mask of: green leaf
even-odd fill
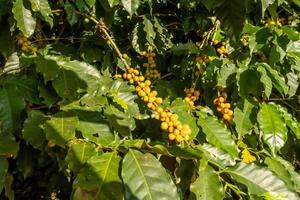
[[[15,47],[15,42],[12,36],[11,35],[10,28],[8,22],[7,24],[3,23],[1,25],[1,19],[0,21],[1,26],[0,35],[0,39],[1,43],[0,48],[0,55],[2,55],[6,58],[13,54],[15,54],[17,53],[14,53]],[[0,13],[2,12],[1,11],[2,7],[8,10],[5,2],[0,2],[1,7],[0,9]],[[0,15],[0,19],[1,17],[1,13]],[[9,1],[4,0],[7,2]],[[5,71],[5,66],[4,69]]]
[[[96,0],[85,0],[86,4],[90,7],[94,6],[96,2]]]
[[[117,132],[124,136],[129,136],[130,132],[130,131],[134,130],[136,126],[134,118],[127,112],[126,111],[124,112],[116,107],[112,105],[110,105],[106,107],[104,111],[105,116],[107,117],[110,124]]]
[[[275,0],[260,0],[261,2],[261,13],[263,18],[264,16],[264,14],[266,10],[269,6],[275,2]]]
[[[229,0],[231,1],[224,1],[221,6],[217,7],[216,10],[216,14],[219,19],[220,19],[222,28],[225,32],[227,36],[233,39],[233,41],[238,41],[241,31],[242,31],[247,11],[247,1],[233,0]]]
[[[278,162],[276,158],[273,158],[267,157],[264,162],[267,164],[268,168],[282,180],[285,182],[289,189],[293,189],[293,182],[291,180],[291,176],[287,170],[285,168],[280,162]]]
[[[295,95],[299,86],[299,83],[298,78],[296,74],[292,72],[290,72],[286,74],[287,80],[287,85],[289,86],[288,95],[291,96]]]
[[[116,139],[112,132],[112,131],[109,125],[109,122],[103,118],[103,113],[98,111],[99,107],[93,106],[97,108],[96,109],[87,107],[82,107],[78,105],[69,105],[66,107],[62,107],[62,110],[67,111],[74,112],[77,116],[79,120],[79,122],[77,125],[76,129],[80,131],[83,137],[88,140],[102,145],[107,145],[114,141]]]
[[[10,134],[2,133],[0,128],[0,157],[3,156],[8,158],[11,157],[15,157],[17,154],[19,149],[19,145],[16,141],[14,136]]]
[[[78,123],[78,118],[75,114],[74,112],[59,112],[59,113],[52,115],[50,119],[43,126],[43,128],[46,134],[47,139],[53,144],[58,145],[62,147],[64,147],[67,142],[75,137],[75,130]]]
[[[264,89],[265,89],[264,91],[267,98],[269,98],[271,94],[272,90],[272,81],[270,77],[269,77],[265,68],[261,66],[259,66],[258,65],[257,70],[260,74],[261,76],[260,80],[263,85],[264,85]]]
[[[0,89],[0,130],[2,127],[4,131],[10,132],[19,128],[20,124],[20,114],[22,110],[23,110],[25,106],[24,101],[20,95],[15,87],[9,86],[5,86],[1,88]]]
[[[269,104],[263,103],[259,112],[258,115],[257,119],[259,123],[259,126],[262,131],[263,139],[265,143],[269,146],[273,154],[275,155],[275,153],[279,151],[284,145],[287,139],[287,129],[283,119],[281,115],[280,110],[279,112],[274,104]]]
[[[131,16],[136,13],[136,11],[140,5],[141,3],[141,1],[139,0],[121,0],[122,3],[124,8],[125,8],[125,9],[129,14]]]
[[[92,199],[107,200],[119,200],[123,199],[123,189],[122,182],[119,176],[119,165],[121,158],[117,155],[116,151],[108,153],[104,153],[100,155],[96,155],[90,158],[87,163],[87,166],[82,169],[76,178],[73,184],[73,188],[75,188],[77,195],[77,199],[86,199],[86,192]],[[84,191],[85,193],[81,192]]]
[[[109,89],[109,92],[112,96],[113,97],[113,101],[120,105],[124,110],[128,110],[133,115],[135,115],[137,111],[138,113],[138,108],[136,103],[134,103],[134,100],[137,99],[137,96],[132,93],[136,90],[135,89],[133,86],[129,86],[128,83],[125,82],[120,80],[115,80],[111,82],[113,83]]]
[[[38,69],[45,77],[45,81],[49,80],[53,80],[53,85],[59,95],[64,98],[71,100],[78,99],[80,94],[84,92],[93,93],[100,87],[100,82],[102,78],[98,70],[92,66],[86,63],[75,60],[71,61],[67,58],[62,56],[49,55],[49,54],[43,57],[38,57],[36,60],[36,65]]]
[[[253,113],[253,111],[254,105],[247,100],[248,99],[242,99],[239,104],[235,107],[234,112],[234,119],[235,127],[238,133],[239,137],[240,138],[247,134],[249,134],[254,126],[254,125],[251,120],[251,116]]]
[[[198,47],[192,42],[188,42],[186,43],[181,43],[175,44],[172,48],[172,52],[176,55],[189,54],[198,53],[199,51]]]
[[[203,153],[205,158],[208,160],[212,163],[220,167],[220,168],[224,168],[228,166],[233,166],[237,163],[236,162],[231,156],[221,149],[214,146],[210,144],[206,143],[205,142],[202,146],[198,146],[198,150],[199,148]]]
[[[232,74],[236,73],[237,69],[235,64],[231,63],[228,62],[221,66],[221,67],[218,72],[217,77],[217,86],[220,86],[225,88],[228,84],[228,81],[231,80],[232,80],[231,75],[234,75]]]
[[[262,66],[267,70],[268,74],[272,81],[275,88],[280,92],[286,95],[288,92],[289,88],[285,81],[284,77],[276,70],[272,68],[267,64],[266,63],[262,63],[261,66]]]
[[[170,199],[174,200],[179,199],[176,187],[172,180],[170,176],[162,166],[160,162],[151,154],[148,153],[144,154],[138,151],[129,149],[128,153],[124,157],[122,168],[122,176],[125,186],[126,195],[125,193],[126,199],[154,199],[152,200],[161,199]]]
[[[166,53],[164,52],[172,48],[173,44],[171,40],[172,38],[167,29],[163,27],[159,21],[155,16],[154,19],[154,26],[156,30],[156,38],[155,42],[158,53]]]
[[[8,171],[8,163],[7,159],[0,157],[0,193],[1,193],[4,186],[4,181]]]
[[[215,146],[224,150],[234,157],[238,157],[238,149],[233,139],[232,138],[230,131],[226,128],[224,124],[220,123],[216,118],[212,116],[208,116],[208,115],[204,113],[196,112],[199,117],[197,124],[201,127],[203,132],[205,133],[207,141],[211,144]]]
[[[260,167],[253,163],[251,164],[246,164],[242,162],[236,165],[235,167],[231,167],[225,170],[237,181],[247,186],[249,194],[261,195],[268,192],[274,195],[278,195],[282,196],[282,199],[290,200],[293,199],[299,199],[299,196],[294,192],[289,189],[285,183],[272,173],[268,168]]]
[[[32,9],[35,12],[39,12],[42,16],[46,22],[48,22],[52,29],[53,25],[52,12],[50,6],[48,2],[48,0],[30,0]]]
[[[145,31],[146,35],[146,39],[149,44],[153,45],[153,40],[154,40],[156,36],[156,32],[154,31],[152,22],[145,16],[144,15],[143,22],[144,26],[143,30]]]
[[[297,192],[299,193],[300,191],[300,176],[298,172],[296,172],[294,166],[292,164],[280,157],[277,157],[275,158],[277,162],[278,162],[283,166],[284,166],[287,171],[290,175],[290,180],[294,183],[294,187]]]
[[[281,112],[282,116],[284,119],[285,124],[290,128],[297,138],[298,139],[300,139],[300,125],[298,121],[287,111],[287,109],[279,105],[276,105],[277,109]]]
[[[190,200],[194,199],[201,200],[223,200],[225,196],[225,194],[222,183],[221,182],[218,175],[215,173],[214,169],[207,164],[204,166],[201,165],[198,172],[199,176],[194,183],[192,183],[190,187],[191,194]]]
[[[45,116],[42,112],[34,110],[28,113],[28,117],[25,121],[24,123],[22,132],[23,136],[24,139],[35,148],[39,148],[42,147],[42,146],[46,140],[46,137],[41,125],[45,123],[49,117]]]
[[[108,0],[108,2],[111,8],[117,5],[119,5],[120,1],[121,0]]]
[[[239,95],[244,98],[248,98],[251,96],[260,97],[261,95],[262,87],[263,87],[260,83],[260,76],[258,72],[254,70],[250,69],[244,70],[243,72],[240,68],[237,74],[237,78],[238,82],[237,81],[239,91]]]
[[[20,95],[21,96],[27,101],[32,102],[30,103],[40,104],[41,102],[40,98],[39,100],[39,95],[37,92],[37,82],[36,77],[35,77],[28,75],[18,75],[14,76],[11,76],[7,78],[4,82],[4,84],[11,87],[15,87]]]
[[[68,147],[68,152],[65,158],[65,160],[68,164],[68,166],[74,173],[78,173],[84,163],[86,163],[89,158],[96,154],[96,146],[92,143],[82,140],[76,139],[78,140],[73,140],[69,142]]]
[[[16,52],[12,54],[8,57],[8,58],[6,63],[5,64],[3,71],[3,73],[12,74],[14,74],[20,72],[20,63],[19,58],[17,52]]]
[[[224,1],[225,0],[201,0],[202,4],[210,11],[210,10],[215,8],[221,5]]]
[[[31,11],[24,6],[23,1],[24,0],[15,0],[13,4],[13,6],[12,11],[14,15],[14,19],[16,20],[17,24],[17,26],[22,33],[27,37],[30,37],[34,32],[36,24],[36,20],[32,15]]]

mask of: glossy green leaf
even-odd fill
[[[198,174],[199,176],[194,183],[191,184],[190,189],[191,192],[189,200],[194,200],[192,199],[200,200],[223,200],[225,196],[225,192],[224,191],[223,186],[218,175],[217,175],[212,167],[207,164],[205,166],[201,165],[200,166]]]
[[[276,158],[273,158],[267,157],[264,162],[267,164],[268,168],[282,180],[285,182],[288,187],[292,189],[293,188],[293,184],[291,180],[291,177],[289,173],[282,164],[277,161]]]
[[[104,113],[106,117],[107,117],[110,124],[117,132],[124,136],[128,136],[130,133],[136,126],[134,119],[135,118],[132,118],[128,112],[124,112],[116,107],[112,105],[106,107]]]
[[[261,4],[261,9],[262,17],[264,17],[265,12],[269,6],[275,2],[275,0],[260,0]]]
[[[287,80],[287,85],[289,86],[288,95],[291,96],[295,95],[299,86],[299,82],[298,78],[296,74],[292,72],[290,72],[286,74]]]
[[[13,4],[13,8],[12,11],[14,15],[14,19],[16,20],[17,24],[17,26],[22,33],[27,37],[30,37],[34,32],[36,24],[36,20],[32,15],[31,11],[24,6],[23,0],[15,0]]]
[[[74,112],[60,112],[56,114],[51,116],[50,120],[47,121],[43,126],[43,128],[46,134],[47,139],[53,144],[63,147],[64,147],[67,142],[75,137],[75,130],[78,123],[78,118],[75,114]]]
[[[136,11],[139,7],[141,3],[141,1],[139,0],[121,0],[122,4],[125,9],[129,14],[131,16],[136,13]]]
[[[34,111],[32,111],[28,113],[28,117],[25,121],[23,126],[24,126],[22,131],[23,137],[26,141],[27,142],[33,146],[33,147],[38,148],[42,147],[42,146],[46,140],[46,137],[44,132],[41,126],[46,122],[49,117],[45,116],[42,112],[33,110]]]
[[[9,24],[4,24],[2,23],[1,25],[0,36],[1,43],[0,48],[0,55],[2,55],[6,58],[12,55],[17,53],[14,53],[15,48],[14,39],[11,35],[10,28]],[[4,0],[5,2],[0,1],[1,8],[0,9],[0,19],[1,17],[1,13],[2,5],[4,9],[9,10],[6,8],[8,7],[4,5],[9,1]],[[1,19],[0,22],[1,23]]]
[[[280,157],[277,157],[275,158],[277,162],[281,164],[287,171],[290,175],[290,180],[292,181],[294,185],[294,188],[299,194],[300,190],[300,177],[299,173],[295,171],[295,167],[289,162]]]
[[[225,170],[230,174],[235,180],[247,186],[249,194],[261,195],[268,192],[274,195],[278,195],[282,196],[282,199],[290,200],[291,199],[299,199],[299,197],[294,191],[290,190],[286,184],[280,179],[272,173],[269,169],[262,167],[258,166],[254,163],[250,164],[246,164],[242,162],[236,165],[235,167],[231,167]]]
[[[251,119],[251,114],[252,116],[253,112],[254,105],[246,99],[245,99],[239,103],[234,109],[234,118],[233,120],[235,124],[235,127],[239,135],[239,137],[243,137],[245,135],[250,133],[252,128],[254,127],[254,125]]]
[[[281,113],[284,119],[285,124],[289,127],[298,139],[300,139],[300,125],[298,121],[287,111],[287,109],[279,105],[276,105],[277,108]]]
[[[32,103],[39,104],[41,103],[41,101],[37,92],[38,83],[36,79],[36,77],[28,75],[17,75],[7,78],[4,82],[4,84],[10,87],[12,87],[16,88],[19,95],[25,98],[23,99]]]
[[[205,7],[209,10],[210,10],[219,6],[225,1],[223,0],[201,0],[201,1]]]
[[[160,162],[152,155],[148,153],[144,154],[138,151],[130,149],[124,158],[122,168],[122,176],[125,186],[126,195],[125,193],[126,199],[138,199],[142,200],[151,199],[172,199],[174,200],[179,199],[178,193],[176,191],[176,187],[172,180],[170,176],[162,166]]]
[[[227,36],[232,38],[234,41],[238,41],[239,36],[243,28],[243,24],[245,20],[246,14],[247,5],[247,1],[233,0],[229,1],[224,1],[220,6],[216,8],[216,14],[219,19],[220,19],[221,23],[221,25]]]
[[[188,42],[186,43],[179,43],[175,44],[172,48],[172,52],[176,55],[179,55],[189,53],[198,53],[199,51],[198,47],[193,43],[192,42]]]
[[[276,106],[272,104],[268,104],[264,103],[263,105],[262,103],[257,119],[259,123],[259,126],[262,131],[263,138],[264,142],[268,145],[272,152],[274,154],[282,148],[285,143],[287,139],[287,129],[283,119],[280,112],[277,110]]]
[[[156,36],[156,32],[154,31],[152,22],[146,17],[143,18],[143,23],[144,27],[143,30],[145,31],[146,35],[146,39],[148,43],[152,45],[153,44],[153,40],[154,40]]]
[[[110,88],[109,87],[109,92],[112,96],[113,97],[113,101],[120,105],[124,110],[128,110],[132,115],[134,115],[138,112],[138,108],[136,103],[133,101],[138,98],[137,97],[133,92],[135,92],[135,91],[134,87],[130,86],[125,82],[118,80],[114,80],[116,81],[113,81]]]
[[[117,154],[117,152],[112,152],[108,153],[104,153],[100,155],[96,155],[92,157],[87,161],[87,165],[80,172],[77,176],[73,184],[73,188],[77,191],[79,190],[85,191],[80,193],[76,195],[82,194],[81,199],[89,195],[91,199],[102,200],[119,200],[123,199],[123,189],[122,182],[119,176],[119,167],[121,158]],[[88,195],[84,194],[87,193]],[[78,200],[79,199],[77,195]]]
[[[78,130],[79,130],[84,138],[93,142],[103,145],[107,145],[114,141],[115,141],[116,137],[114,136],[112,131],[107,120],[103,119],[103,115],[101,112],[97,112],[89,109],[85,109],[81,107],[82,108],[76,108],[69,110],[75,113],[77,113],[76,114],[79,120],[79,122],[76,128]]]
[[[19,150],[19,145],[14,136],[10,134],[2,133],[0,128],[0,156],[7,157],[7,158],[14,157],[16,156]]]
[[[24,109],[25,105],[24,106],[24,101],[20,95],[15,87],[10,86],[6,86],[1,88],[0,89],[0,115],[1,129],[2,127],[4,131],[12,131],[17,129],[20,125],[20,114],[23,109]]]
[[[267,70],[267,71],[272,81],[275,88],[280,92],[286,95],[288,92],[289,87],[288,86],[285,81],[284,77],[276,70],[270,67],[268,64],[265,63],[261,65]]]
[[[197,124],[201,127],[203,132],[205,133],[207,141],[211,144],[228,152],[231,156],[236,157],[238,156],[238,149],[233,139],[232,138],[230,131],[226,128],[224,124],[220,123],[215,117],[206,115],[206,114],[198,112],[199,118]]]
[[[39,12],[46,22],[48,22],[51,27],[53,27],[53,25],[52,12],[49,4],[47,0],[30,0],[32,9],[35,12]]]
[[[61,56],[48,55],[43,58],[44,60],[48,65],[45,66],[44,63],[38,63],[38,69],[42,71],[45,75],[52,74],[49,78],[49,80],[54,79],[58,76],[59,80],[68,80],[72,78],[70,77],[66,77],[66,72],[69,76],[73,76],[73,80],[73,84],[78,84],[89,92],[94,92],[99,86],[99,81],[101,80],[101,76],[98,70],[92,66],[86,63],[75,60],[70,61],[65,58]],[[60,74],[57,74],[58,70],[59,68]],[[78,81],[74,81],[74,79],[77,80]],[[76,83],[76,82],[80,82],[81,83]],[[53,72],[54,69],[54,74]]]
[[[272,81],[270,77],[269,77],[265,68],[261,66],[259,66],[258,65],[257,70],[260,74],[261,76],[260,80],[261,82],[264,86],[264,92],[267,98],[269,98],[271,94],[272,90]]]
[[[19,58],[17,52],[16,52],[12,54],[8,57],[8,58],[5,64],[3,71],[3,73],[14,74],[20,72],[21,68],[20,70],[20,63]]]
[[[65,159],[68,164],[68,166],[73,172],[78,173],[81,168],[85,162],[86,163],[93,155],[96,155],[96,146],[92,143],[82,140],[76,139],[78,140],[73,140],[69,142],[68,147],[68,152]]]
[[[236,162],[233,157],[229,155],[229,154],[219,148],[216,147],[208,143],[205,143],[201,146],[196,147],[201,150],[203,153],[204,157],[212,163],[220,167],[220,168],[224,168],[228,166],[233,166],[237,163]]]

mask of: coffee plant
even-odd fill
[[[103,200],[223,200],[247,199],[256,200],[300,200],[300,92],[300,0],[94,0],[0,0],[0,199]]]

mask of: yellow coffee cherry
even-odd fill
[[[157,104],[161,104],[163,102],[162,98],[158,97],[157,99],[156,97],[156,102]]]
[[[166,130],[168,129],[168,123],[164,122],[162,122],[161,125],[161,129]]]
[[[177,135],[176,137],[176,141],[177,143],[181,143],[183,141],[183,137],[181,135]]]
[[[176,136],[173,134],[169,134],[168,136],[169,140],[173,141],[174,139],[175,141]]]

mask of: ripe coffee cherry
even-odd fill
[[[217,111],[221,113],[223,115],[222,118],[224,122],[231,123],[233,116],[233,111],[230,109],[231,107],[230,103],[226,102],[227,94],[222,88],[221,93],[221,95],[214,99],[214,103],[217,107]]]

